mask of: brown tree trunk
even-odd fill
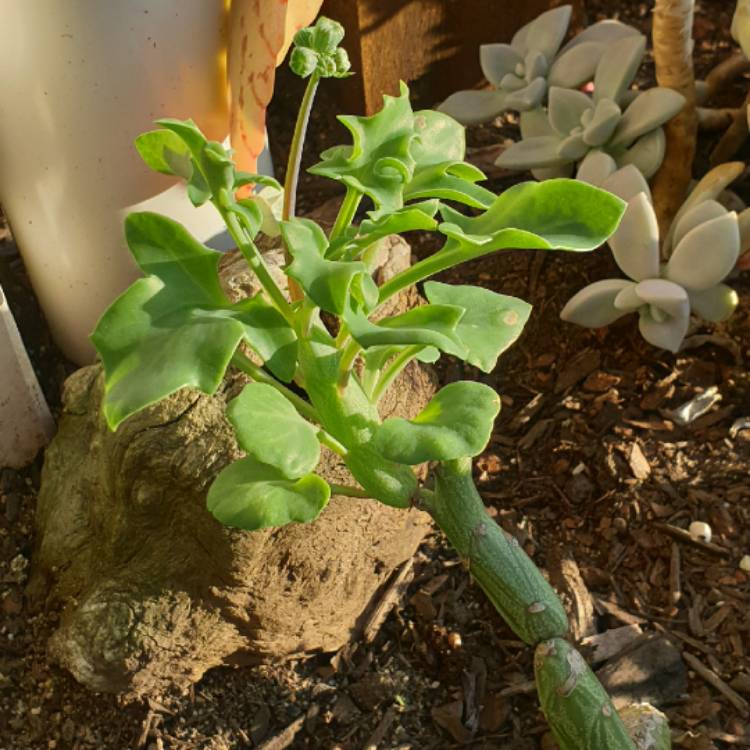
[[[653,21],[653,42],[657,84],[671,88],[682,94],[686,99],[686,104],[682,111],[666,125],[666,153],[664,162],[654,178],[652,188],[655,210],[659,221],[660,233],[664,237],[686,195],[692,176],[692,168],[695,152],[698,121],[692,57],[692,37],[694,0],[656,0]]]

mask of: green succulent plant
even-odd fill
[[[226,149],[205,139],[192,121],[161,120],[161,128],[138,138],[138,149],[149,166],[187,179],[193,202],[212,201],[263,290],[234,304],[223,295],[218,274],[220,255],[195,241],[179,224],[153,213],[130,214],[125,223],[128,245],[144,275],[119,297],[103,315],[92,337],[105,369],[104,415],[112,430],[133,413],[186,386],[214,394],[230,365],[244,372],[250,381],[226,409],[244,457],[222,469],[208,491],[207,507],[221,523],[247,530],[315,520],[333,495],[373,499],[395,507],[418,506],[430,514],[462,556],[496,608],[525,642],[545,651],[538,673],[542,704],[562,750],[601,750],[600,737],[608,737],[611,750],[631,750],[635,747],[593,675],[571,659],[551,661],[553,654],[576,653],[562,640],[569,625],[559,598],[520,546],[489,517],[472,479],[472,459],[486,447],[501,403],[495,391],[480,382],[462,381],[444,386],[414,419],[380,419],[377,403],[411,360],[433,361],[445,352],[489,373],[501,353],[519,337],[531,309],[524,301],[479,288],[426,281],[435,273],[503,249],[589,251],[600,245],[616,228],[625,206],[618,198],[582,182],[563,180],[520,184],[497,197],[477,185],[484,175],[464,162],[464,129],[446,114],[412,111],[405,86],[398,97],[386,97],[383,109],[371,117],[341,117],[354,142],[326,151],[312,172],[340,182],[347,190],[330,234],[312,220],[293,217],[293,200],[286,194],[279,226],[286,251],[290,298],[278,287],[254,241],[267,217],[256,198],[237,199],[240,186],[273,181],[235,171]],[[440,249],[378,286],[372,276],[373,261],[383,237],[411,230],[433,231],[443,238]],[[290,154],[290,171],[298,168],[304,129],[317,80],[345,72],[316,62],[315,69],[293,51],[293,65],[309,78]],[[297,36],[297,47],[342,60],[334,47],[344,34],[326,18]],[[373,318],[389,298],[422,281],[427,303],[401,314]],[[323,448],[339,456],[353,477],[351,485],[333,485],[315,473]],[[429,462],[432,477],[420,486],[414,466]],[[363,199],[371,203],[365,219],[354,220]],[[471,208],[471,217],[445,204],[445,199]]]

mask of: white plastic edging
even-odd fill
[[[47,444],[54,433],[55,425],[30,362],[14,319],[0,287],[0,468],[21,468],[33,460],[40,448]]]

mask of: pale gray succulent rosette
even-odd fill
[[[616,262],[627,278],[596,281],[577,293],[560,312],[563,320],[592,328],[606,326],[628,313],[639,313],[639,330],[644,339],[652,345],[674,352],[678,351],[688,331],[691,312],[710,322],[720,322],[730,317],[738,302],[737,294],[723,282],[735,266],[741,247],[740,230],[736,212],[728,210],[709,195],[703,194],[699,200],[689,198],[669,232],[672,250],[668,261],[661,264],[658,224],[645,180],[632,165],[618,170],[615,160],[605,154],[593,154],[582,163],[578,178],[607,189],[627,201],[627,207],[619,227],[608,241]]]
[[[485,77],[494,88],[487,91],[461,91],[452,95],[437,108],[465,125],[488,122],[507,110],[523,112],[545,105],[549,86],[577,88],[592,80],[599,60],[611,44],[625,37],[641,35],[637,30],[617,21],[602,21],[588,28],[561,49],[561,45],[567,33],[571,15],[571,5],[567,5],[545,12],[519,30],[508,44],[489,44],[480,46],[480,64]]]
[[[665,136],[661,126],[681,110],[685,102],[684,97],[671,89],[658,87],[639,92],[629,90],[645,53],[646,37],[630,35],[615,41],[600,59],[595,69],[593,95],[589,96],[581,91],[552,86],[549,92],[548,108],[523,113],[520,121],[522,140],[512,145],[500,155],[496,163],[505,168],[523,170],[530,169],[538,179],[571,176],[577,164],[593,151],[602,151],[610,155],[619,167],[634,164],[648,180],[655,173],[663,161],[665,149]]]

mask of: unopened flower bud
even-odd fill
[[[345,34],[343,26],[339,23],[321,15],[312,29],[312,46],[317,52],[330,54],[334,52],[339,44],[343,39]]]
[[[336,74],[340,76],[347,74],[351,67],[351,63],[347,51],[343,48],[338,48],[335,52],[333,58],[336,68]]]
[[[295,35],[293,39],[294,45],[298,47],[308,48],[312,48],[314,39],[313,34],[313,27],[307,27],[299,30]]]
[[[295,47],[291,53],[290,62],[290,67],[295,74],[303,78],[309,77],[316,69],[318,65],[319,58],[317,53],[311,49],[304,47]]]

